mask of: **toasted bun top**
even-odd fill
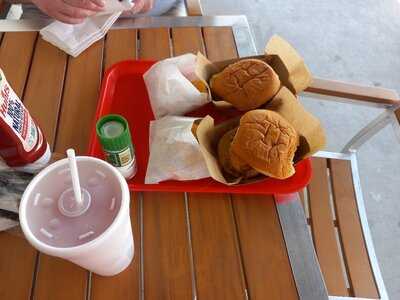
[[[229,102],[238,109],[244,111],[258,108],[259,107],[269,101],[278,91],[280,87],[280,81],[278,76],[272,68],[268,64],[261,60],[257,59],[244,59],[232,64],[228,66],[220,73],[213,76],[210,83],[212,92],[222,100]]]
[[[290,123],[277,113],[267,110],[253,110],[243,115],[240,121],[240,125],[231,146],[231,151],[237,155],[244,161],[259,172],[271,177],[282,179],[288,178],[294,174],[293,160],[298,144],[299,137],[296,131]]]

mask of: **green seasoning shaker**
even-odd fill
[[[96,127],[96,132],[103,149],[105,155],[106,161],[118,169],[123,176],[127,179],[129,179],[136,175],[137,171],[137,165],[134,153],[134,149],[127,120],[123,116],[112,114],[114,115],[107,115],[98,120]]]

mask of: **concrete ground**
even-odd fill
[[[400,1],[392,0],[355,0],[351,1],[291,0],[282,1],[262,0],[251,1],[239,0],[201,0],[206,15],[246,14],[256,41],[258,51],[262,52],[265,43],[271,35],[277,33],[292,43],[302,55],[315,76],[395,89],[400,93]],[[359,166],[368,219],[385,284],[391,299],[400,299],[400,174],[400,139],[396,139],[395,130],[400,132],[400,128],[388,126],[359,150]],[[341,104],[303,99],[306,106],[322,119],[329,133],[329,150],[340,150],[351,137],[364,125],[379,113],[377,109]]]

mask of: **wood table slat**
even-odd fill
[[[143,193],[143,226],[144,236],[142,241],[144,250],[144,291],[145,299],[188,299],[192,298],[193,291],[190,264],[190,255],[185,214],[184,194],[180,193]],[[171,47],[170,43],[169,29],[165,28],[156,28],[154,29],[143,29],[139,30],[140,45],[139,54],[140,59],[158,60],[168,58],[171,54]]]
[[[314,244],[318,258],[328,291],[329,295],[340,296],[348,296],[348,293],[343,272],[341,265],[341,261],[334,226],[329,194],[329,185],[327,173],[327,160],[323,158],[312,158],[313,176],[309,186],[309,204]]]
[[[40,300],[45,299],[69,300],[72,299],[85,299],[88,272],[84,269],[74,264],[63,259],[50,256],[44,254],[40,254],[38,270],[34,292],[34,299]]]
[[[280,227],[280,223],[274,200],[271,196],[241,195],[233,195],[233,205],[237,222],[239,237],[250,298],[253,299],[298,299],[298,295],[286,249],[284,238]]]
[[[144,235],[143,240],[144,262],[144,293],[145,299],[191,299],[193,294],[190,261],[190,255],[185,214],[184,193],[179,193],[144,192],[143,195],[143,225]]]
[[[132,59],[136,59],[136,49],[137,35],[137,31],[133,29],[119,29],[115,30],[110,30],[107,35],[105,45],[105,55],[104,70],[106,70],[111,66],[116,63],[123,60]]]
[[[37,42],[24,98],[24,103],[32,115],[37,121],[41,128],[49,144],[53,148],[56,132],[61,101],[67,60],[67,55],[62,51],[48,43],[39,37]]]
[[[183,27],[179,28],[175,28],[171,29],[172,33],[173,52],[175,56],[182,55],[188,53],[198,54],[196,52],[201,52],[205,54],[204,44],[203,44],[201,28],[195,27]]]
[[[207,194],[191,193],[188,197],[188,202],[191,230],[195,275],[198,295],[199,299],[244,299],[246,286],[241,265],[241,260],[238,248],[238,244],[230,197],[226,194]]]
[[[34,274],[37,251],[26,241],[24,237],[12,235],[6,232],[0,232],[0,299],[27,299],[30,297]],[[4,71],[8,81],[19,96],[22,96],[28,74],[31,59],[36,38],[36,33],[24,33],[20,34],[12,33],[6,33],[0,48],[0,66]],[[18,68],[15,68],[16,64],[18,64]],[[22,50],[18,47],[24,47]]]
[[[26,241],[24,237],[12,235],[6,232],[1,232],[0,237],[0,299],[29,299],[33,280],[37,251]]]
[[[46,136],[51,147],[53,148],[58,119],[59,108],[61,100],[67,59],[66,54],[43,40],[39,37],[36,47],[25,95],[25,103],[33,115],[38,121],[42,128]],[[66,261],[42,254],[40,254],[36,284],[34,290],[34,295],[35,299],[70,299],[74,297],[82,298],[85,294],[86,278],[87,273],[83,270]],[[64,284],[71,284],[72,286],[65,291]],[[48,67],[43,69],[43,65],[48,65]]]
[[[64,90],[55,146],[55,152],[64,153],[66,149],[72,147],[80,154],[85,154],[89,136],[90,129],[93,121],[94,114],[97,104],[97,96],[102,73],[103,41],[99,41],[84,52],[77,58],[69,58],[68,67],[65,80]],[[45,255],[40,255],[37,279],[35,290],[35,297],[38,299],[82,299],[86,296],[86,291],[88,272],[82,268],[67,261]]]
[[[139,55],[140,59],[147,60],[159,60],[167,58],[171,56],[170,45],[170,36],[168,28],[150,28],[148,29],[140,29],[139,32],[140,44]]]
[[[10,32],[4,34],[0,49],[0,67],[4,72],[8,82],[9,82],[13,89],[20,98],[22,98],[25,85],[29,70],[37,36],[37,32]]]
[[[201,299],[244,299],[244,294],[245,286],[236,236],[236,229],[232,213],[231,202],[228,195],[202,194],[189,194],[188,201],[193,247],[195,275],[196,279],[198,297]],[[189,52],[196,53],[200,51],[204,53],[204,47],[200,28],[173,28],[172,33],[173,49],[174,55],[181,55]]]
[[[379,296],[374,279],[365,244],[357,207],[352,179],[351,166],[349,161],[332,159],[330,162],[335,206],[345,261],[347,266],[350,281],[350,285],[355,297],[374,298],[378,298]]]
[[[208,58],[212,61],[217,61],[231,59],[238,57],[238,53],[236,47],[235,41],[231,27],[203,27],[204,40],[207,54]]]
[[[250,297],[252,299],[266,299],[266,297],[273,299],[280,299],[281,295],[285,299],[298,299],[297,291],[295,285],[294,280],[291,274],[290,264],[287,255],[282,233],[280,229],[279,221],[273,198],[261,199],[257,196],[233,196],[233,201],[238,224],[239,238],[242,251],[245,271]],[[210,60],[215,61],[230,59],[238,57],[236,46],[231,27],[203,27],[204,41],[207,55]],[[261,212],[266,213],[270,218],[262,216],[258,217],[253,217],[253,212],[258,216]],[[252,205],[246,202],[251,199],[255,199],[252,203]],[[265,226],[272,230],[272,234],[268,230],[264,230]],[[269,235],[264,235],[266,231]],[[266,252],[270,256],[265,256]],[[279,260],[274,261],[275,257]],[[263,255],[259,255],[262,251]],[[274,222],[271,222],[271,217]]]
[[[71,147],[75,149],[77,153],[82,155],[86,153],[91,129],[93,124],[97,103],[102,71],[103,45],[103,39],[94,44],[77,58],[69,57],[68,67],[65,81],[64,90],[55,146],[55,152],[64,153],[66,149]]]
[[[135,248],[134,259],[130,266],[120,274],[110,277],[105,277],[93,274],[92,279],[91,296],[91,300],[110,300],[108,299],[117,300],[131,300],[139,299],[140,285],[140,248],[139,201],[138,194],[132,192],[131,197],[131,207],[130,212]]]
[[[91,295],[91,300],[108,299],[138,299],[140,287],[140,246],[139,203],[139,198],[137,193],[131,193],[131,218],[135,249],[134,259],[130,266],[123,272],[113,277],[104,277],[93,274],[92,278]],[[110,30],[107,36],[105,44],[105,55],[104,64],[106,68],[119,61],[123,60],[136,58],[136,30]]]

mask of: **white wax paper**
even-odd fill
[[[179,180],[181,181],[205,178],[210,176],[202,154],[200,151],[198,143],[191,131],[192,126],[195,119],[191,118],[172,116],[168,116],[151,122],[150,127],[149,141],[150,145],[150,153],[145,182],[147,184],[153,184],[168,180]]]
[[[172,115],[179,116],[191,111],[202,106],[210,101],[207,93],[202,93],[190,82],[195,78],[196,58],[195,54],[186,54],[161,61],[152,66],[144,75],[144,79],[150,99],[150,103],[156,120],[167,115]]]

